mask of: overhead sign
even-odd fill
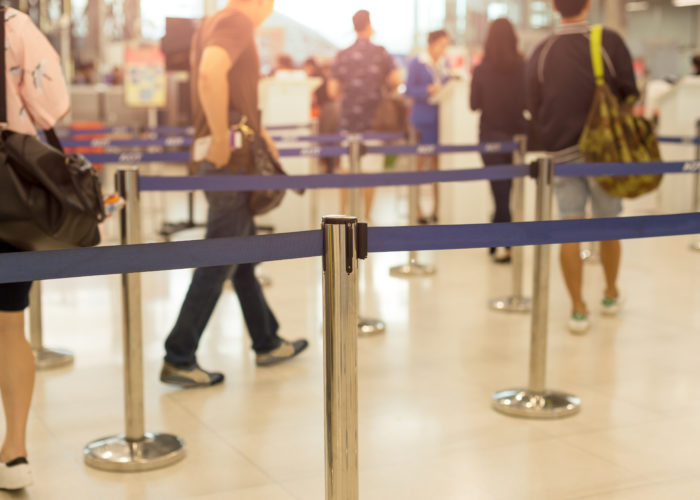
[[[139,46],[137,47],[127,47],[125,57],[125,97],[127,106],[137,108],[161,108],[166,106],[167,100],[167,83],[165,57],[161,50],[155,46]]]

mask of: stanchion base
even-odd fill
[[[532,309],[532,300],[528,298],[518,297],[508,297],[489,301],[490,308],[496,311],[519,313],[529,313]]]
[[[700,241],[698,241],[692,244],[691,244],[690,248],[695,251],[700,251]]]
[[[36,362],[36,368],[39,370],[45,370],[58,368],[70,365],[74,362],[74,355],[70,352],[66,350],[46,348],[42,348],[33,350]]]
[[[84,460],[87,465],[96,469],[113,472],[128,472],[147,471],[167,467],[183,459],[185,455],[184,443],[179,437],[168,434],[157,434],[147,433],[142,440],[134,441],[128,440],[122,435],[101,439],[88,444],[84,450]]]
[[[390,269],[390,275],[393,277],[400,278],[423,277],[432,276],[436,274],[436,270],[434,266],[422,265],[415,262],[411,262],[401,266],[394,267]]]
[[[386,325],[382,321],[373,319],[361,318],[358,325],[358,332],[360,337],[366,337],[380,335],[386,333]]]
[[[581,399],[565,393],[555,392],[534,392],[527,389],[517,389],[504,391],[494,394],[492,403],[495,410],[506,415],[534,419],[557,419],[572,416],[578,413],[581,407]]]

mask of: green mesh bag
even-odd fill
[[[626,106],[622,106],[605,81],[605,71],[602,46],[603,26],[593,26],[591,33],[591,54],[596,83],[596,89],[591,110],[579,142],[580,151],[587,162],[596,163],[628,163],[661,161],[658,143],[651,124],[647,120],[633,115]],[[633,198],[649,193],[658,187],[662,180],[662,175],[638,175],[634,176],[598,177],[597,181],[608,194],[618,197]]]

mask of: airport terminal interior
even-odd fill
[[[484,158],[505,148],[514,154],[501,171],[520,168],[510,199],[514,222],[540,224],[567,218],[556,199],[565,177],[542,181],[551,154],[506,135],[482,140],[479,112],[471,109],[474,71],[487,57],[483,50],[493,21],[509,19],[525,61],[564,24],[553,0],[274,0],[274,13],[255,30],[260,69],[258,108],[290,179],[311,176],[337,183],[361,173],[386,175],[369,209],[360,189],[311,188],[301,193],[289,189],[279,207],[254,219],[268,255],[291,250],[275,236],[315,231],[320,253],[322,217],[343,213],[369,223],[369,256],[348,271],[324,269],[323,257],[279,258],[256,265],[255,273],[285,340],[307,339],[307,349],[271,366],[258,366],[239,298],[228,278],[196,352],[200,367],[226,376],[222,384],[188,388],[161,381],[165,346],[192,281],[193,267],[169,263],[212,260],[212,248],[184,242],[204,243],[210,213],[204,192],[195,189],[130,191],[114,179],[135,167],[143,182],[190,176],[197,143],[190,88],[190,50],[201,19],[226,9],[272,4],[272,0],[24,0],[1,3],[27,14],[56,50],[67,84],[72,109],[54,127],[67,152],[86,155],[99,175],[110,215],[99,227],[101,244],[74,268],[139,264],[100,251],[135,243],[163,247],[163,264],[149,260],[152,271],[128,275],[85,271],[86,276],[35,281],[25,324],[38,364],[27,428],[27,455],[33,479],[24,489],[1,488],[6,466],[0,462],[0,500],[631,500],[700,499],[700,228],[700,140],[700,0],[567,0],[587,4],[589,20],[617,31],[629,49],[630,72],[640,93],[632,113],[653,125],[660,149],[661,185],[641,196],[624,199],[620,218],[596,227],[569,220],[556,227],[491,223],[497,211],[484,167]],[[402,131],[341,130],[338,116],[329,128],[326,109],[338,76],[338,52],[354,44],[363,8],[371,14],[372,42],[385,47],[401,79],[393,96],[415,117],[409,73],[413,64],[426,59],[439,29],[450,39],[440,60],[447,72],[430,104],[436,110],[435,139],[417,145],[410,115]],[[586,331],[580,329],[560,263],[560,244],[575,241],[580,227]],[[606,244],[584,240],[592,233],[613,237],[625,225],[617,297],[608,297]],[[142,437],[159,433],[177,436],[177,449],[168,456],[158,448],[142,453],[133,429]],[[434,154],[442,179],[391,181],[391,175],[413,171]],[[515,389],[541,397],[518,413],[497,394]],[[116,447],[91,455],[90,444],[115,435],[133,454],[117,458]],[[397,228],[393,251],[378,250],[379,228]],[[354,281],[342,303],[333,303],[330,291]],[[14,271],[0,253],[0,284]],[[498,298],[521,300],[526,310],[509,310]],[[550,397],[550,390],[568,395],[565,403]],[[6,421],[0,418],[0,440],[7,435]],[[81,272],[64,265],[58,275]],[[135,216],[141,228],[124,229]],[[430,249],[448,239],[450,249]],[[233,240],[230,255],[241,251]]]

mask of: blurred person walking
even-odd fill
[[[340,52],[334,62],[328,87],[328,94],[331,99],[341,99],[341,130],[355,135],[370,132],[381,102],[385,87],[392,91],[402,84],[402,76],[392,57],[386,49],[371,42],[374,32],[368,10],[360,10],[353,17],[353,23],[357,38],[356,42],[350,47]],[[365,214],[370,219],[374,194],[374,189],[365,189]],[[382,163],[373,161],[363,161],[363,171],[381,171]],[[343,190],[343,208],[346,204],[346,190]]]
[[[5,25],[5,53],[6,95],[0,96],[7,113],[7,129],[20,133],[34,135],[37,128],[49,130],[69,111],[69,97],[62,71],[60,58],[47,39],[26,14],[11,8],[1,11]],[[18,490],[31,485],[33,480],[28,461],[28,451],[26,441],[26,431],[34,384],[35,362],[31,347],[25,337],[24,311],[29,305],[30,282],[0,285],[0,387],[5,419],[5,435],[0,454],[0,490]],[[0,240],[0,254],[20,251]]]
[[[527,122],[524,115],[526,108],[525,62],[518,50],[518,39],[514,27],[507,19],[499,19],[490,24],[484,50],[484,58],[481,64],[475,68],[471,88],[471,108],[476,111],[481,111],[480,126],[480,142],[499,142],[512,141],[515,135],[527,133]],[[491,189],[495,205],[492,223],[508,223],[512,221],[510,206],[510,199],[512,184],[511,179],[501,181],[491,181]],[[483,162],[485,166],[512,164],[513,153],[482,153]],[[496,263],[510,263],[510,248],[491,248],[490,253]]]
[[[554,0],[554,6],[562,18],[562,23],[556,34],[548,38],[537,47],[527,65],[528,106],[533,115],[538,140],[544,149],[553,154],[555,163],[584,162],[579,143],[592,107],[596,84],[592,63],[591,44],[591,26],[587,21],[591,0]],[[554,185],[561,219],[581,219],[586,217],[586,205],[590,199],[594,218],[609,218],[618,216],[622,210],[622,199],[608,195],[593,177],[557,178]],[[619,34],[605,28],[602,37],[602,47],[606,82],[620,102],[637,99],[639,95],[630,52]],[[562,244],[560,257],[563,274],[572,302],[572,310],[568,325],[570,332],[579,334],[584,333],[590,328],[589,310],[582,294],[583,278],[583,264],[579,243]],[[621,259],[621,245],[619,241],[601,242],[601,259],[604,270],[606,285],[601,303],[602,314],[612,316],[620,312],[621,302],[617,282]]]
[[[237,115],[245,117],[247,127],[265,140],[271,153],[278,156],[274,143],[260,123],[258,92],[260,65],[255,39],[255,31],[273,12],[274,0],[231,0],[226,7],[205,20],[195,35],[191,55],[193,90],[193,112],[195,119],[195,139],[211,137],[211,145],[199,168],[198,175],[218,176],[245,173],[253,163],[251,147],[244,145],[233,152],[230,145],[230,131]],[[165,343],[166,354],[161,374],[161,382],[186,387],[212,386],[224,381],[223,373],[205,371],[197,364],[196,353],[201,338],[221,294],[224,283],[230,279],[237,294],[256,356],[257,366],[268,366],[292,359],[308,346],[307,340],[287,341],[278,336],[279,325],[267,302],[254,272],[255,264],[246,264],[196,269],[176,323]],[[255,225],[248,202],[249,194],[236,192],[208,192],[207,197],[209,207],[206,238],[219,238],[255,235]]]
[[[423,145],[434,145],[439,143],[439,106],[431,100],[442,88],[449,78],[449,68],[444,55],[451,42],[449,35],[444,29],[429,33],[427,50],[412,61],[409,66],[406,87],[406,96],[413,100],[410,122],[419,135],[419,143]],[[434,212],[429,218],[423,215],[420,203],[418,209],[420,224],[438,223],[439,201],[439,189],[438,184],[433,184],[434,202]],[[418,156],[418,170],[424,170],[427,162],[431,170],[439,170],[438,155],[430,156]]]

